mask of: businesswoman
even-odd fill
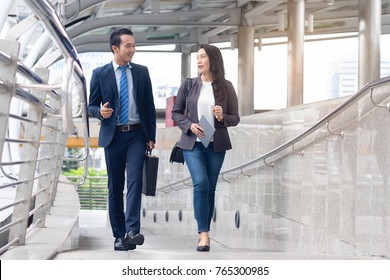
[[[223,59],[220,50],[212,45],[202,44],[197,54],[197,62],[199,77],[192,79],[192,86],[187,97],[184,90],[184,83],[180,86],[172,112],[172,117],[182,132],[179,145],[183,150],[184,158],[192,179],[193,187],[193,204],[199,239],[196,247],[198,252],[210,251],[210,241],[209,234],[211,221],[214,210],[215,192],[219,174],[224,161],[226,151],[232,148],[227,127],[235,126],[240,122],[237,97],[235,90],[231,82],[225,79],[225,73]],[[202,115],[214,126],[215,131],[211,141],[206,148],[199,140],[204,137],[204,128],[198,123]]]

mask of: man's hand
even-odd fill
[[[113,110],[113,109],[108,107],[109,103],[110,102],[106,102],[106,103],[102,105],[100,110],[100,114],[104,120],[105,119],[106,119],[111,117]]]
[[[147,146],[147,150],[152,151],[155,147],[155,143],[152,141],[148,141]]]

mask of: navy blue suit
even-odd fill
[[[119,109],[119,95],[113,65],[110,63],[94,70],[92,76],[90,84],[90,93],[88,109],[90,116],[97,118],[101,120],[101,124],[98,145],[104,147],[108,176],[108,193],[109,215],[112,229],[114,237],[124,237],[126,232],[140,232],[140,215],[142,188],[142,171],[147,141],[151,141],[155,142],[156,134],[156,115],[151,82],[147,67],[138,64],[130,63],[134,90],[134,97],[140,120],[140,128],[125,132],[117,130],[117,121]],[[101,105],[106,103],[109,102],[108,107],[112,108],[113,112],[110,118],[103,119],[100,114]],[[125,181],[125,171],[127,182],[126,213],[124,213],[123,193]]]

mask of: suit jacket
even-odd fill
[[[197,138],[197,136],[191,132],[190,127],[192,123],[198,123],[199,119],[197,107],[198,100],[202,83],[201,78],[192,78],[192,87],[188,95],[187,101],[183,90],[184,86],[184,82],[180,87],[172,111],[172,118],[177,124],[182,131],[181,137],[179,143],[179,147],[186,150],[192,150]],[[220,122],[216,121],[214,123],[215,130],[214,137],[214,151],[216,152],[225,151],[231,149],[232,147],[227,127],[232,126],[236,126],[240,120],[238,109],[238,101],[236,93],[233,86],[230,81],[226,81],[227,85],[227,91],[224,99],[217,101],[215,98],[215,104],[222,106],[224,119]]]
[[[119,110],[119,95],[114,71],[112,63],[110,63],[98,68],[93,71],[90,86],[90,93],[88,109],[90,116],[97,118],[101,120],[101,125],[98,143],[100,147],[107,147],[111,142],[115,132]],[[132,67],[131,70],[133,82],[136,106],[138,111],[141,125],[145,135],[145,142],[151,141],[156,142],[156,114],[152,89],[148,68],[138,64],[130,63]],[[103,119],[100,114],[100,106],[109,101],[108,107],[113,108],[113,113],[111,117],[107,119]]]

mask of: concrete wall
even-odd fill
[[[376,107],[368,96],[331,122],[328,130],[326,126],[273,159],[266,160],[268,164],[275,163],[274,168],[261,162],[239,173],[230,174],[221,178],[217,187],[216,213],[210,234],[213,239],[229,247],[245,248],[268,251],[298,252],[318,254],[330,254],[390,257],[390,163],[390,113],[388,109]],[[244,117],[237,127],[229,129],[234,148],[227,153],[223,171],[257,157],[287,141],[312,125],[347,98],[315,103]],[[189,176],[186,166],[168,163],[170,150],[179,137],[179,129],[175,127],[158,129],[157,149],[154,153],[160,157],[159,177],[158,188],[164,187],[164,192],[158,192],[156,197],[144,197],[143,204],[145,217],[165,222],[175,230],[196,234],[196,228],[193,216],[191,185],[180,184],[169,190],[163,186]],[[389,88],[374,89],[374,101],[389,103]],[[178,219],[180,210],[182,221]]]

